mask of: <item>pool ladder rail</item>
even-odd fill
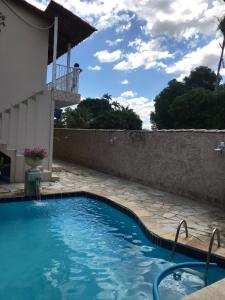
[[[212,249],[215,238],[215,235],[217,235],[217,240],[218,246],[219,248],[221,244],[220,241],[220,232],[218,228],[214,228],[212,234],[210,241],[208,250],[207,255],[205,271],[206,275],[208,272],[208,268],[210,261],[212,253]],[[181,227],[182,225],[184,226],[186,238],[188,238],[188,228],[186,220],[182,219],[184,220],[181,220],[177,228],[175,239],[173,244],[172,251],[170,259],[172,262],[175,254],[176,248],[178,241],[179,236]]]
[[[153,284],[153,299],[156,300],[160,300],[159,292],[158,291],[158,287],[160,283],[166,276],[168,274],[171,272],[182,268],[192,274],[198,274],[200,277],[201,273],[200,272],[192,270],[189,268],[198,267],[204,267],[205,265],[205,271],[203,274],[203,278],[205,281],[205,285],[209,284],[208,283],[208,268],[211,267],[215,267],[218,265],[215,263],[210,263],[210,261],[212,253],[212,249],[215,238],[215,235],[217,235],[218,248],[221,245],[220,240],[220,232],[218,228],[214,228],[212,234],[210,241],[208,250],[206,263],[202,262],[194,262],[180,263],[169,267],[160,272],[157,276]],[[181,220],[177,228],[175,239],[173,244],[172,251],[170,259],[170,261],[172,261],[174,257],[177,244],[180,232],[181,226],[183,225],[185,229],[186,238],[188,238],[188,228],[186,220],[182,219],[184,220]]]
[[[215,239],[215,235],[217,235],[217,240],[218,246],[219,248],[221,244],[220,241],[220,232],[218,228],[214,228],[216,229],[213,229],[212,235],[210,240],[207,256],[207,258],[205,270],[206,277],[207,279],[208,269],[211,257],[213,244]]]
[[[199,277],[203,277],[206,287],[208,284],[208,270],[211,258],[212,253],[212,249],[215,238],[216,235],[217,237],[218,247],[220,247],[220,232],[218,228],[214,228],[212,234],[210,241],[208,250],[207,255],[207,257],[205,265],[205,272],[200,274],[199,272],[199,275],[203,275]],[[186,238],[188,238],[188,228],[186,220],[182,219],[184,220],[181,220],[177,228],[175,239],[173,244],[172,251],[170,259],[170,261],[173,261],[179,236],[181,227],[183,225],[185,230]]]
[[[177,228],[176,234],[172,249],[171,258],[170,256],[170,261],[174,261],[173,260],[175,253],[176,248],[179,236],[181,227],[183,225],[185,229],[186,238],[188,238],[188,228],[186,220],[182,219],[184,220],[181,220]]]

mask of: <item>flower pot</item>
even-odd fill
[[[25,156],[25,161],[27,165],[31,167],[31,170],[36,170],[38,166],[40,166],[42,163],[43,159],[38,158],[26,157]]]

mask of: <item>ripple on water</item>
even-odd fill
[[[110,206],[102,202],[82,197],[77,197],[69,199],[13,203],[0,206],[0,238],[5,242],[0,244],[0,263],[1,267],[0,278],[0,299],[26,300],[30,299],[41,300],[45,299],[52,300],[95,300],[99,299],[108,300],[152,300],[152,284],[157,274],[172,263],[168,262],[170,251],[160,248],[149,241],[133,219]],[[166,278],[159,287],[164,300],[175,300],[188,293],[199,288],[201,284],[198,278],[194,278],[187,274],[183,274],[180,281],[174,281],[173,275]],[[186,261],[191,259],[177,254],[175,258],[181,261]]]

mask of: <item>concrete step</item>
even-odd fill
[[[51,181],[51,171],[46,170],[51,168],[51,155],[52,141],[53,120],[54,110],[54,103],[52,100],[50,91],[40,91],[40,92],[25,100],[20,102],[16,105],[3,108],[0,114],[0,152],[1,152],[10,157],[12,166],[11,171],[11,182],[22,182],[24,179],[26,166],[25,166],[23,153],[25,148],[38,147],[44,147],[47,149],[49,157],[43,161],[43,180]]]

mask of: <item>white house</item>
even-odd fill
[[[50,2],[45,11],[40,10],[23,0],[0,0],[0,11],[5,17],[5,24],[0,33],[0,152],[7,156],[10,163],[9,174],[10,182],[24,182],[25,165],[23,154],[24,148],[41,146],[46,148],[48,152],[48,158],[43,162],[44,170],[43,174],[46,181],[51,176],[54,121],[54,108],[60,108],[80,102],[80,96],[78,90],[78,82],[80,69],[71,67],[70,56],[70,50],[93,33],[96,29],[54,1]],[[53,62],[52,80],[51,84],[46,85],[47,71],[47,66]],[[67,52],[67,66],[56,65],[56,59]]]

